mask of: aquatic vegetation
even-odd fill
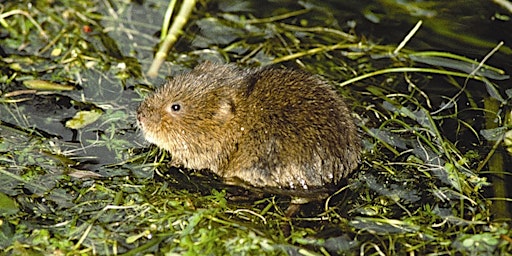
[[[277,5],[271,1],[262,7],[258,1],[199,1],[156,78],[145,77],[160,39],[159,34],[168,1],[80,1],[23,1],[4,3],[0,11],[0,206],[0,248],[8,254],[202,254],[339,255],[450,254],[489,255],[504,254],[512,250],[510,222],[510,190],[503,181],[510,178],[508,145],[510,140],[512,90],[508,70],[488,60],[501,57],[501,49],[510,50],[497,42],[482,55],[466,57],[447,49],[421,51],[408,46],[422,26],[411,32],[404,30],[394,44],[381,44],[359,28],[352,17],[323,3],[302,2]],[[137,105],[148,92],[161,84],[165,77],[190,68],[204,60],[235,62],[245,66],[280,65],[307,70],[332,80],[351,103],[364,145],[364,155],[358,171],[324,202],[306,204],[298,215],[290,218],[283,215],[290,199],[269,194],[258,195],[240,188],[226,186],[218,178],[203,172],[168,168],[169,155],[144,142],[137,130],[134,115]],[[429,4],[418,6],[411,5],[409,10],[422,15],[434,15]]]

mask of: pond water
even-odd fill
[[[509,199],[512,191],[481,188],[495,174],[510,180],[510,155],[499,139],[509,128],[512,85],[507,76],[512,73],[512,51],[511,10],[493,1],[408,1],[390,0],[368,1],[200,1],[156,78],[146,75],[158,45],[161,26],[168,3],[164,1],[77,1],[1,1],[0,56],[0,196],[7,195],[17,205],[7,227],[11,233],[0,238],[0,247],[16,252],[11,245],[24,234],[13,223],[23,222],[28,231],[22,242],[37,248],[36,236],[70,240],[67,245],[46,244],[54,250],[72,247],[88,250],[99,240],[105,245],[98,254],[129,251],[155,239],[143,234],[130,244],[123,239],[147,232],[162,235],[160,251],[183,253],[189,249],[190,223],[206,237],[216,228],[217,236],[249,234],[245,239],[264,249],[271,248],[293,254],[305,249],[317,253],[359,250],[374,254],[377,250],[363,248],[370,240],[357,241],[358,232],[365,233],[360,237],[381,239],[390,234],[425,232],[421,224],[404,219],[429,219],[433,224],[447,221],[456,226],[461,223],[471,225],[472,216],[483,216],[490,211],[481,194]],[[135,112],[142,99],[168,77],[187,70],[205,60],[237,63],[243,66],[273,65],[301,69],[320,74],[339,85],[348,79],[388,68],[418,68],[422,71],[389,72],[359,80],[340,88],[341,93],[350,101],[363,137],[364,154],[360,172],[349,179],[354,185],[350,193],[338,195],[330,210],[320,204],[310,205],[312,216],[300,216],[295,222],[280,217],[279,206],[288,202],[266,198],[243,204],[225,202],[222,193],[211,192],[224,189],[222,183],[207,174],[174,170],[166,174],[168,158],[145,141],[136,125]],[[114,222],[127,217],[120,213],[92,224],[78,213],[87,212],[89,217],[108,206],[134,207],[138,203],[155,207],[148,211],[154,219],[162,208],[185,209],[180,217],[165,215],[173,223],[149,229],[150,224],[138,219],[146,210],[135,211],[130,227],[110,238],[109,232],[122,229]],[[432,239],[441,244],[457,239],[453,245],[417,245],[420,252],[469,249],[463,242],[476,237],[448,228],[437,235],[450,230],[454,237]],[[480,79],[467,79],[445,71],[469,73],[483,60],[492,67]],[[399,53],[391,54],[420,19],[423,24]],[[378,228],[373,222],[379,215],[405,221]],[[506,247],[493,241],[479,247],[482,253],[494,253]],[[413,58],[414,53],[433,52],[452,53],[449,57],[439,55]],[[236,248],[248,253],[248,244],[225,243],[226,250]],[[396,251],[388,244],[386,253],[403,253],[409,240],[404,240]],[[51,82],[50,89],[29,86],[40,80]],[[498,239],[506,227],[482,234]],[[77,229],[61,230],[57,223],[71,224]],[[417,212],[418,207],[434,216],[430,219]],[[47,221],[49,233],[37,234]],[[483,231],[494,221],[478,223]],[[225,213],[233,213],[234,222],[229,224]],[[510,213],[503,215],[503,211],[497,214],[510,222]],[[177,238],[167,233],[170,229],[181,235]],[[487,55],[501,42],[505,42],[497,51]],[[102,202],[95,209],[90,201]],[[418,182],[419,175],[429,182]],[[86,224],[95,228],[86,232]],[[153,181],[159,189],[152,190]]]

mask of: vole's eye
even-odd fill
[[[181,105],[177,103],[175,103],[171,105],[170,109],[175,112],[177,112],[181,110]]]

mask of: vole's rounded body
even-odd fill
[[[228,182],[285,191],[304,191],[337,184],[340,180],[356,168],[360,153],[360,140],[349,110],[341,97],[333,87],[320,78],[307,73],[286,69],[259,68],[251,69],[240,69],[233,65],[214,64],[207,62],[198,66],[190,72],[175,77],[145,99],[138,109],[137,118],[146,140],[172,153],[173,163],[191,169],[208,169],[223,178]]]

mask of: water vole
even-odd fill
[[[191,72],[176,76],[143,101],[138,110],[137,115],[138,122],[146,139],[171,153],[173,164],[192,169],[207,169],[225,179],[227,183],[243,184],[260,188],[267,188],[285,193],[296,192],[307,196],[308,191],[336,184],[357,167],[360,153],[360,141],[349,110],[341,97],[333,86],[316,76],[304,72],[287,69],[259,68],[241,69],[233,65],[216,64],[207,62],[197,66]]]

